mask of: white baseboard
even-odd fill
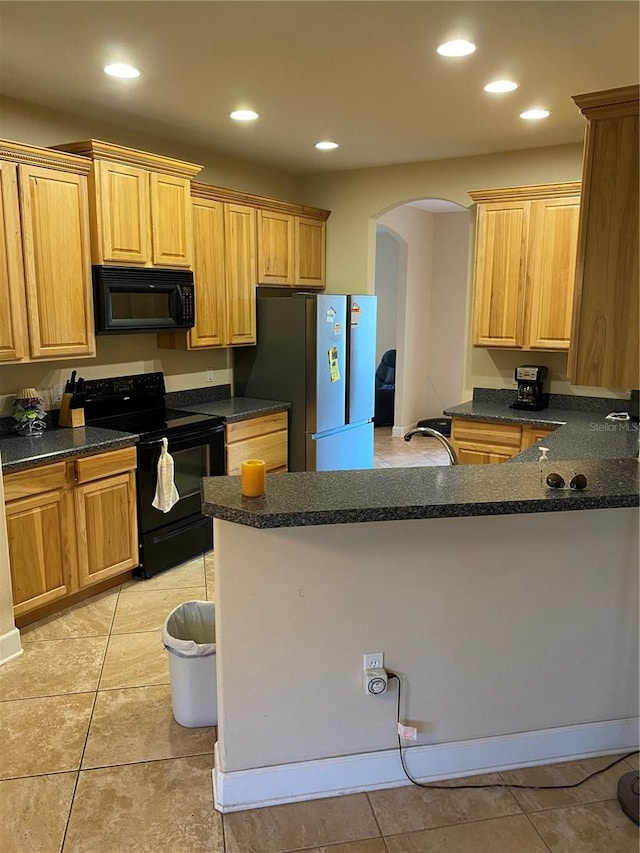
[[[22,649],[20,639],[20,633],[18,629],[14,628],[0,636],[0,665],[1,665],[21,655]]]
[[[629,718],[442,744],[411,747],[405,750],[406,763],[411,774],[421,782],[432,781],[622,752],[638,749],[639,718]],[[214,807],[223,813],[410,784],[404,775],[396,749],[238,771],[224,772],[219,769],[218,747],[216,743],[213,775]]]
[[[392,437],[403,438],[406,433],[415,428],[417,422],[415,422],[405,427],[397,426],[393,426],[391,433]]]

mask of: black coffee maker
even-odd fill
[[[545,409],[549,402],[549,394],[544,392],[544,385],[548,372],[545,366],[526,365],[515,368],[515,379],[517,383],[517,400],[509,407],[514,409],[534,411]]]

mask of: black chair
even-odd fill
[[[394,415],[395,385],[396,350],[392,349],[384,353],[375,375],[375,399],[374,422],[375,426],[393,425]]]

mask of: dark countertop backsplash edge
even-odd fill
[[[627,411],[629,407],[629,399],[555,394],[551,393],[549,397],[549,404],[548,408],[572,411],[600,413],[607,414],[613,411]],[[472,402],[485,402],[508,406],[516,400],[517,393],[516,389],[496,389],[473,387]]]

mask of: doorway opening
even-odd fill
[[[401,203],[375,216],[375,264],[374,287],[378,298],[377,363],[388,350],[396,350],[395,394],[392,423],[387,430],[393,438],[400,438],[421,419],[441,417],[443,408],[460,402],[463,389],[469,273],[471,215],[466,208],[444,199],[422,199]]]

